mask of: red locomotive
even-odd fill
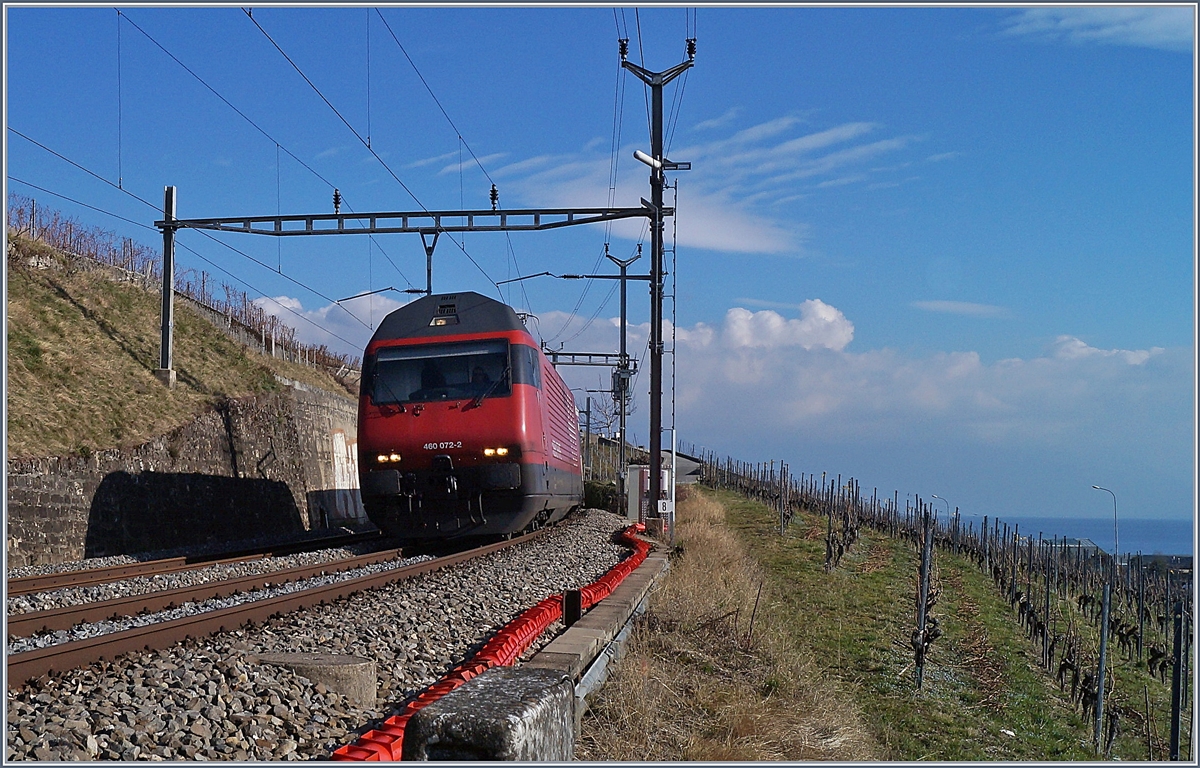
[[[387,315],[365,350],[359,410],[358,447],[361,496],[368,516],[382,531],[402,539],[420,539],[511,534],[558,520],[582,503],[582,474],[577,413],[571,393],[511,307],[475,292],[426,296]]]

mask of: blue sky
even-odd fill
[[[746,459],[787,459],[795,472],[842,472],[884,492],[939,494],[971,514],[1098,516],[1110,508],[1093,483],[1116,489],[1123,516],[1179,518],[1193,515],[1195,438],[1194,20],[1192,7],[706,8],[692,18],[681,8],[382,8],[256,8],[252,20],[238,8],[124,8],[121,20],[111,7],[5,9],[7,125],[146,199],[158,203],[166,183],[178,186],[180,217],[331,211],[331,188],[289,154],[338,187],[354,211],[483,208],[494,180],[502,207],[632,205],[648,193],[647,172],[631,153],[648,147],[646,107],[640,82],[619,73],[616,38],[628,29],[631,59],[659,71],[681,61],[690,29],[699,38],[695,67],[667,89],[670,157],[694,168],[678,175],[676,323],[680,437]],[[424,286],[424,256],[418,236],[222,239],[316,291],[312,292],[193,232],[179,238],[255,289],[303,338],[357,353],[383,315],[408,299],[391,291],[335,307],[326,301],[378,288]],[[544,233],[468,234],[462,249],[443,239],[435,255],[434,290],[478,290],[535,313],[541,337],[568,350],[615,350],[618,303],[611,280],[585,284],[542,278],[495,287],[521,274],[608,271],[601,254],[631,255],[644,229],[629,223]],[[148,225],[154,211],[6,131],[6,174]],[[7,189],[153,244],[156,235],[9,180]],[[630,285],[631,349],[644,349],[648,306],[644,282]],[[573,387],[601,389],[607,373],[573,368],[566,373]],[[254,128],[139,31],[138,26],[260,127]],[[348,128],[253,23],[260,24],[354,129]],[[630,431],[646,441],[645,379]],[[214,270],[181,250],[181,266]]]

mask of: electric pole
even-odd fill
[[[619,366],[613,371],[612,393],[618,409],[619,428],[620,438],[618,446],[618,498],[624,500],[626,491],[626,421],[629,397],[629,391],[632,374],[626,346],[627,326],[627,268],[641,256],[641,247],[639,243],[637,255],[627,260],[619,259],[606,252],[606,256],[620,268],[620,325]]]
[[[635,157],[650,166],[651,200],[651,252],[650,287],[651,301],[649,350],[650,354],[650,412],[649,443],[650,461],[649,482],[650,508],[653,515],[658,516],[662,494],[661,469],[661,430],[663,334],[663,240],[664,220],[663,193],[666,170],[687,170],[691,164],[669,162],[664,156],[663,141],[663,90],[665,85],[694,65],[695,38],[687,38],[687,60],[661,72],[652,72],[627,60],[628,39],[620,39],[619,46],[622,67],[630,71],[651,89],[651,157],[635,151]]]

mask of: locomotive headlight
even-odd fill
[[[377,456],[377,463],[387,463],[389,459],[387,455],[382,454]]]
[[[500,447],[495,450],[497,455],[501,456],[505,456],[509,453],[509,449],[506,447]]]
[[[393,453],[389,455],[389,462],[397,463],[401,461],[401,456],[397,453]]]
[[[497,449],[493,448],[484,448],[483,452],[485,456],[490,457],[497,455]]]
[[[489,447],[483,449],[483,454],[487,457],[501,456],[501,457],[509,455],[510,450],[506,447],[499,447],[493,448]]]
[[[401,455],[395,452],[388,454],[379,454],[376,458],[377,463],[384,464],[393,463],[397,463],[401,461]]]

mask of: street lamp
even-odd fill
[[[1092,485],[1093,489],[1101,490],[1107,492],[1113,497],[1114,511],[1114,546],[1113,559],[1114,567],[1116,566],[1119,548],[1118,547],[1117,507],[1117,500],[1114,492],[1106,488],[1101,487],[1097,485]]]
[[[950,509],[948,500],[935,494],[931,498],[939,499],[947,504],[947,521],[948,521],[950,517]],[[949,522],[947,522],[948,526]]]

